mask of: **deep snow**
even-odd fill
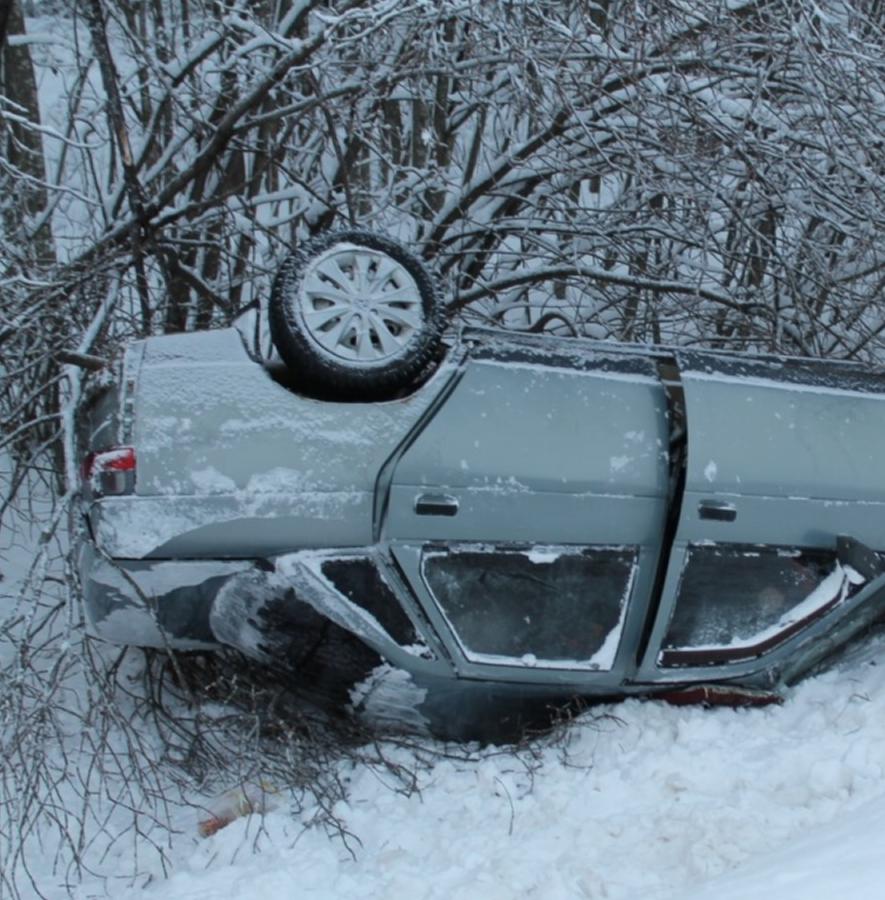
[[[354,836],[349,848],[278,809],[264,816],[240,819],[208,840],[184,834],[175,846],[172,877],[148,888],[147,895],[167,898],[296,896],[300,898],[501,898],[631,898],[647,900],[690,900],[880,898],[885,865],[882,843],[885,824],[885,669],[885,642],[879,636],[846,663],[797,687],[782,708],[743,711],[682,708],[632,700],[596,711],[572,726],[562,739],[543,748],[538,758],[488,749],[471,762],[442,761],[419,776],[420,791],[408,797],[393,792],[378,773],[361,767],[350,772],[351,802],[337,810]],[[409,765],[409,751],[401,750],[397,758]]]
[[[342,764],[340,773],[349,783],[349,802],[334,809],[351,835],[346,841],[310,824],[314,809],[295,814],[282,791],[268,814],[241,818],[208,839],[197,834],[205,798],[194,792],[191,809],[176,807],[150,838],[167,846],[167,874],[147,838],[109,832],[98,840],[88,861],[97,870],[73,890],[78,897],[224,898],[231,900],[285,896],[323,900],[382,898],[417,900],[622,898],[629,900],[817,900],[881,898],[885,872],[885,633],[871,636],[830,669],[792,689],[782,707],[740,710],[683,707],[633,700],[594,709],[567,729],[524,749],[489,748],[435,747],[453,754],[428,767],[418,766],[414,749],[390,746],[386,755],[415,772],[418,789],[406,796],[383,769]],[[3,533],[0,619],[5,619],[37,534],[22,529]],[[31,845],[29,862],[42,892],[53,898],[67,895],[53,866],[52,842]],[[137,854],[139,878],[130,881]]]

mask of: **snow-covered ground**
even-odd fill
[[[853,662],[816,678],[796,689],[782,708],[740,711],[691,709],[631,701],[608,707],[578,722],[559,745],[543,749],[530,773],[527,756],[489,750],[473,762],[442,761],[419,776],[420,790],[408,798],[393,792],[381,776],[368,769],[352,770],[350,803],[338,810],[353,836],[348,848],[277,809],[259,821],[242,818],[207,840],[185,835],[177,844],[171,878],[148,888],[147,895],[168,898],[297,896],[301,898],[546,898],[621,898],[683,900],[880,898],[885,867],[885,670],[885,642],[876,639]]]
[[[489,748],[469,753],[454,747],[430,766],[417,766],[414,748],[389,747],[387,757],[416,772],[417,790],[401,793],[384,769],[342,763],[340,775],[349,782],[349,801],[333,810],[350,834],[346,839],[309,824],[315,810],[293,811],[282,794],[274,811],[238,819],[208,839],[198,836],[199,808],[172,808],[169,818],[165,871],[146,838],[105,833],[106,857],[72,889],[76,896],[191,898],[387,898],[465,900],[598,898],[644,900],[830,900],[837,897],[880,898],[885,865],[885,635],[869,638],[836,667],[794,688],[783,707],[749,710],[684,708],[633,700],[593,710],[565,731],[528,749]],[[53,898],[65,896],[51,844],[32,843],[28,861],[40,891]],[[28,542],[6,533],[3,593],[8,598],[25,560]],[[137,855],[140,875],[134,884],[129,878]]]

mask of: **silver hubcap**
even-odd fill
[[[416,281],[403,266],[384,253],[359,246],[340,244],[317,258],[306,270],[298,299],[300,314],[309,337],[324,351],[340,360],[351,362],[377,363],[400,355],[422,323],[423,313],[420,294]]]

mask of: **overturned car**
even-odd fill
[[[436,287],[421,263],[396,244],[361,232],[338,232],[309,243],[283,265],[273,290],[269,324],[280,359],[264,361],[249,353],[237,329],[148,338],[128,345],[116,376],[83,407],[78,432],[84,459],[78,557],[87,621],[94,634],[117,643],[186,650],[230,646],[350,703],[365,714],[451,737],[496,737],[531,720],[536,710],[570,700],[644,695],[769,698],[885,613],[885,377],[854,364],[627,345],[476,329],[444,336]]]

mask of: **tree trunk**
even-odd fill
[[[17,0],[0,0],[0,94],[7,98],[13,110],[27,118],[29,124],[5,121],[0,127],[0,155],[6,158],[13,173],[4,192],[8,198],[15,198],[15,202],[3,207],[2,226],[9,246],[29,249],[30,261],[40,266],[49,265],[56,261],[48,221],[35,229],[30,221],[47,207],[46,171],[41,136],[36,127],[41,122],[36,81],[28,46],[9,46],[7,37],[25,33],[24,19]]]

